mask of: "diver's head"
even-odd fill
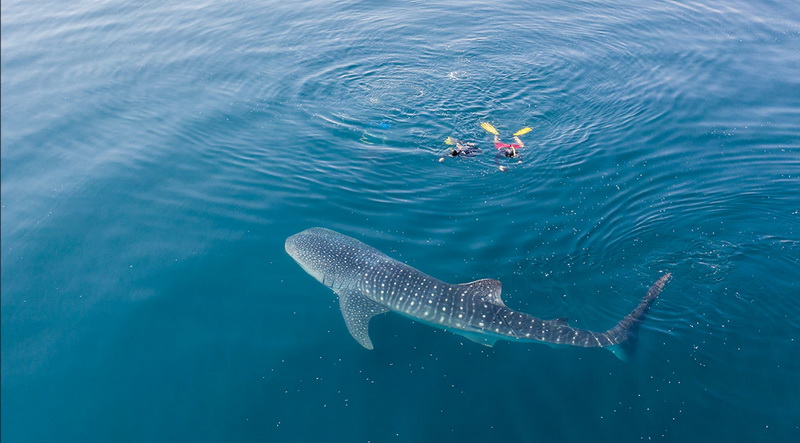
[[[457,149],[454,149],[448,154],[452,157],[458,156],[459,152]]]

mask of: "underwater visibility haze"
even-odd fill
[[[2,2],[2,336],[2,441],[339,441],[344,442],[497,441],[796,441],[800,432],[800,6],[787,0],[604,1],[197,1]],[[323,227],[354,238],[429,276],[448,283],[500,280],[506,306],[542,319],[568,318],[569,327],[606,332],[634,309],[653,283],[668,273],[672,276],[638,328],[635,353],[626,363],[599,349],[502,342],[491,348],[395,314],[372,318],[369,351],[350,337],[335,294],[308,275],[284,250],[286,238],[312,227]],[[480,126],[489,122],[506,144],[518,130],[529,126],[517,158],[496,157],[493,135]],[[447,136],[482,149],[473,157],[450,157]]]

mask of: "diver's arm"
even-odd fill
[[[494,160],[495,164],[500,165],[500,161],[504,156],[504,151],[500,150],[499,149],[496,155],[495,154]]]
[[[507,166],[501,165],[500,163],[500,159],[504,157],[504,151],[502,150],[498,150],[498,152],[494,158],[494,161],[498,168],[501,172],[507,172],[508,170]]]

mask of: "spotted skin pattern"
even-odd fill
[[[349,331],[358,342],[368,349],[374,348],[367,332],[369,321],[375,315],[392,311],[433,326],[448,330],[489,346],[498,340],[534,342],[585,347],[608,347],[621,344],[633,336],[642,320],[670,277],[669,273],[665,274],[653,285],[637,307],[614,327],[604,332],[596,332],[572,327],[563,319],[544,320],[508,308],[500,298],[501,284],[498,280],[485,279],[463,284],[448,284],[387,256],[381,252],[355,239],[325,228],[311,228],[287,238],[284,249],[304,270],[338,294],[342,313]]]

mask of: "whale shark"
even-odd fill
[[[430,276],[408,265],[389,257],[380,251],[353,238],[325,228],[314,227],[290,236],[285,240],[285,250],[306,272],[337,294],[341,311],[347,328],[354,339],[366,349],[374,349],[369,334],[369,322],[374,316],[392,311],[422,323],[458,334],[483,345],[492,346],[499,340],[518,342],[541,342],[546,344],[608,349],[624,361],[630,353],[639,325],[671,276],[668,272],[662,275],[652,286],[636,308],[610,329],[604,332],[596,332],[570,326],[567,318],[542,319],[508,308],[501,298],[502,283],[494,279],[483,279],[463,284],[450,284]]]

